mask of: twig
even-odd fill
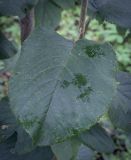
[[[125,44],[127,41],[128,43],[128,41],[131,37],[131,32],[129,33],[128,33],[126,37],[124,39],[122,43],[123,44]]]
[[[86,22],[84,35],[85,35],[88,29],[90,23],[92,19],[90,16]]]
[[[87,10],[88,4],[88,0],[82,0],[81,8],[81,12],[79,26],[80,33],[79,34],[79,39],[82,39],[83,38],[85,34],[86,24],[86,20]]]
[[[32,10],[28,12],[24,18],[20,20],[21,34],[21,42],[22,42],[27,38],[34,28],[34,9],[32,9]]]

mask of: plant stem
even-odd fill
[[[52,160],[56,160],[58,159],[54,156]]]
[[[85,35],[86,21],[87,10],[88,4],[88,0],[82,0],[81,8],[81,12],[79,26],[80,33],[79,34],[79,39],[82,39]]]
[[[20,20],[21,34],[21,41],[23,44],[23,41],[27,38],[34,28],[34,9],[33,9],[29,11],[24,18]]]

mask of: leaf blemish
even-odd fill
[[[79,88],[83,87],[81,86],[86,86],[87,82],[86,76],[85,76],[80,73],[76,74],[75,74],[73,79],[71,81],[63,80],[61,83],[61,87],[63,88],[65,88],[70,87],[68,86],[72,84],[78,87]]]
[[[89,97],[92,91],[93,91],[90,85],[89,84],[89,83],[86,76],[80,73],[76,73],[78,74],[74,74],[74,78],[70,81],[65,80],[63,82],[62,80],[61,87],[64,89],[70,86],[71,85],[72,85],[76,86],[79,90],[79,94],[76,98],[77,100],[80,99],[85,102],[85,101],[89,101]]]
[[[86,87],[88,88],[84,89],[83,93],[82,91],[81,94],[76,98],[80,99],[79,98],[83,101],[86,102],[84,101],[89,101],[89,97],[92,91],[93,91],[91,87]]]
[[[72,81],[72,84],[76,85],[78,88],[82,88],[81,87],[86,85],[87,84],[87,80],[85,76],[80,73],[76,74],[75,73],[75,77]]]
[[[99,46],[101,45],[96,45],[92,46],[86,46],[84,49],[85,54],[89,56],[87,57],[89,57],[93,58],[97,56],[101,56],[105,55],[101,47]]]
[[[63,88],[67,88],[70,84],[70,82],[66,80],[64,80],[61,84],[62,89]]]

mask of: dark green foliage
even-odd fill
[[[93,160],[94,158],[94,152],[89,148],[83,145],[81,145],[78,152],[76,160]]]
[[[75,6],[75,2],[78,0],[65,0],[67,1],[59,0],[53,0],[53,2],[59,6],[64,9],[67,9]]]
[[[9,107],[9,102],[8,98],[4,98],[4,99],[0,101],[0,142],[4,141],[5,140],[11,136],[15,131],[17,124],[16,126],[16,121],[13,114],[12,113]]]
[[[10,41],[5,37],[3,33],[0,32],[0,59],[6,59],[10,58],[16,54],[17,50],[16,49]]]
[[[1,0],[0,3],[0,15],[9,16],[11,15],[18,16],[21,18],[25,16],[28,11],[36,4],[38,0]]]
[[[21,128],[23,127],[18,127],[17,130],[17,139],[14,150],[15,150],[16,153],[20,154],[24,154],[32,151],[35,147],[32,142],[32,140],[30,136],[26,133],[24,129]]]
[[[72,139],[59,144],[53,145],[52,148],[53,151],[56,156],[57,159],[60,160],[75,160],[77,157],[77,153],[79,150],[80,145],[81,145],[79,141],[77,139],[73,139],[72,137]]]
[[[39,0],[39,1],[35,9],[36,22],[36,26],[43,26],[47,27],[51,29],[55,29],[58,25],[61,17],[62,8],[59,6],[53,3],[51,2],[53,1],[45,0]]]
[[[94,13],[95,15],[95,16],[99,18],[99,17],[103,20],[109,21],[109,22],[117,24],[119,26],[126,28],[131,28],[131,1],[129,0],[123,0],[125,1],[121,0],[89,0],[89,8],[91,11],[94,17]]]
[[[103,152],[108,153],[112,153],[115,149],[115,145],[112,140],[112,139],[108,134],[105,129],[100,126],[100,125],[96,125],[92,127],[89,131],[83,132],[80,136],[81,141],[86,145],[97,151],[102,153]]]
[[[23,155],[19,155],[14,152],[14,149],[16,141],[16,134],[13,135],[13,136],[8,139],[3,143],[0,144],[0,160],[44,160],[42,159],[47,160],[51,160],[54,156],[50,148],[51,147],[46,147],[38,148],[33,151],[30,153],[25,154]]]
[[[56,156],[58,160],[94,160],[92,159],[96,156],[95,155],[94,151],[89,148],[86,146],[80,143],[79,139],[75,138],[64,142],[60,144],[55,144],[57,145],[52,146],[52,149]]]
[[[117,74],[117,80],[119,83],[116,96],[114,98],[111,106],[109,112],[109,116],[112,122],[115,126],[124,130],[127,131],[128,134],[131,134],[131,74],[129,74],[125,72],[121,72]]]
[[[115,54],[111,46],[107,43],[103,44],[88,40],[82,39],[75,42],[65,39],[54,31],[57,27],[59,23],[63,9],[68,9],[79,4],[80,0],[16,0],[0,0],[0,16],[19,16],[20,20],[22,45],[20,53],[16,54],[16,50],[10,41],[0,32],[0,59],[9,59],[4,62],[9,65],[4,70],[14,71],[9,82],[9,98],[5,98],[0,101],[0,160],[88,160],[93,160],[96,152],[101,152],[97,155],[102,159],[102,153],[115,153],[117,149],[115,140],[109,135],[113,135],[111,130],[108,134],[107,130],[100,126],[99,121],[107,112],[114,126],[124,130],[130,138],[131,132],[131,75],[127,73],[121,72],[117,74],[117,64]],[[93,13],[93,17],[100,18],[116,24],[121,27],[131,28],[131,2],[128,0],[123,1],[121,0],[89,0],[89,12]],[[34,20],[37,24],[33,27]],[[126,35],[125,30],[123,35]]]

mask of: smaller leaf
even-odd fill
[[[5,37],[3,33],[0,32],[0,59],[7,59],[15,55],[17,51],[16,49],[10,41]]]
[[[30,9],[34,6],[35,6],[38,0],[1,0],[0,3],[0,15],[8,16],[12,15],[13,16],[20,16],[18,17],[23,18]]]
[[[20,21],[21,35],[21,41],[23,44],[24,40],[28,39],[27,38],[33,30],[35,21],[34,16],[34,9],[30,10],[30,11],[26,13],[25,17],[21,18]]]
[[[78,150],[80,145],[79,141],[76,139],[72,139],[67,141],[66,141],[62,143],[57,144],[52,146],[52,149],[53,151],[56,156],[57,160],[75,160],[77,155]]]
[[[35,9],[36,25],[36,26],[40,26],[41,25],[48,28],[53,29],[54,29],[58,26],[61,16],[62,9],[61,8],[50,1],[46,0],[39,0],[39,1]]]
[[[31,152],[35,147],[33,145],[32,140],[29,135],[24,131],[26,130],[24,130],[20,127],[18,128],[17,129],[17,141],[15,145],[15,152],[19,154],[23,154]]]
[[[117,90],[117,94],[114,98],[111,106],[109,110],[109,117],[112,122],[115,126],[131,133],[131,74],[125,72],[121,72],[117,74],[117,80],[120,84],[118,86]]]
[[[87,146],[81,145],[78,152],[76,160],[93,160],[94,158],[94,152],[89,148]]]
[[[105,128],[100,127],[102,126],[96,125],[95,126],[91,128],[91,129],[87,131],[82,133],[80,136],[80,138],[83,143],[84,144],[95,150],[99,152],[112,153],[115,148],[115,144],[114,144],[112,139],[111,138],[104,129]]]
[[[112,107],[118,109],[116,108],[120,108],[120,106],[123,107],[124,111],[127,112],[131,105],[131,74],[124,72],[120,72],[118,73],[116,78],[118,82],[117,93],[114,99],[113,98]]]
[[[100,1],[96,0],[89,0],[89,9],[93,15],[95,14],[96,16],[101,18],[102,19],[110,22],[113,23],[117,24],[117,25],[122,27],[125,28],[130,28],[131,26],[131,18],[130,20],[131,14],[131,1],[129,0],[125,0],[123,3],[123,0],[98,0]]]
[[[61,8],[66,9],[70,8],[75,6],[75,0],[53,0],[54,2],[55,3],[61,7]]]

